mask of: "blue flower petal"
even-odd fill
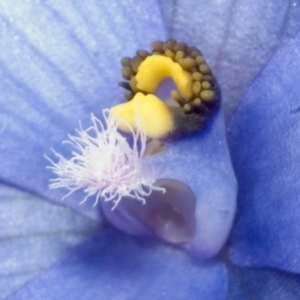
[[[228,270],[228,276],[229,278],[227,300],[241,300],[239,299],[248,300],[254,299],[265,300],[296,300],[300,299],[300,276],[293,274],[272,269],[239,268],[235,266],[230,266]]]
[[[284,0],[274,1],[263,0],[259,1],[239,0],[241,1],[230,0],[220,1],[190,0],[172,1],[159,1],[171,37],[182,40],[199,47],[204,54],[218,79],[223,95],[226,115],[229,116],[236,106],[247,86],[279,44],[288,37],[294,35],[300,28],[300,0],[288,1]]]
[[[2,45],[0,55],[0,172],[0,179],[33,192],[59,203],[66,191],[49,190],[48,185],[51,172],[44,169],[48,163],[43,154],[51,155],[50,147],[63,154],[61,142],[79,126],[79,120],[86,126],[91,114],[101,115],[101,110],[123,100],[122,89],[117,87],[117,83],[121,78],[120,60],[122,56],[132,55],[137,49],[147,47],[152,40],[165,38],[164,25],[161,20],[161,15],[155,1],[145,2],[132,0],[101,2],[91,0],[85,1],[26,1],[18,0],[13,2],[0,1],[0,38]],[[93,218],[99,218],[99,213],[90,204],[79,206],[77,197],[70,197],[63,203]]]
[[[230,124],[228,132],[234,167],[239,183],[239,206],[235,225],[232,236],[231,255],[234,262],[242,266],[269,266],[295,272],[300,272],[300,238],[300,196],[300,184],[298,179],[300,175],[300,120],[299,116],[300,98],[300,91],[298,82],[300,66],[300,34],[285,45],[274,57],[246,93]]]
[[[145,162],[149,168],[149,172],[158,179],[175,179],[187,185],[192,191],[196,197],[196,232],[192,242],[185,246],[190,252],[203,259],[206,259],[217,254],[226,241],[232,225],[235,214],[236,204],[236,180],[233,172],[226,139],[224,124],[223,112],[220,108],[216,114],[202,131],[192,135],[188,135],[182,138],[166,142],[166,150],[155,155],[150,156]],[[111,213],[105,212],[110,221],[118,228],[137,235],[146,235],[148,223],[141,221],[130,209],[122,210],[122,204]],[[168,218],[162,218],[166,222],[164,226],[168,226],[172,228]],[[160,209],[165,209],[162,204]]]
[[[92,239],[84,243],[63,260],[45,272],[40,276],[27,284],[16,293],[6,299],[12,300],[17,299],[74,299],[83,294],[85,299],[146,299],[197,299],[201,298],[209,300],[224,299],[227,288],[227,277],[225,268],[222,263],[213,262],[203,265],[193,260],[182,251],[145,240],[130,237],[111,229],[95,235]]]
[[[226,241],[232,225],[235,214],[236,206],[236,180],[233,171],[230,158],[225,134],[223,112],[221,108],[217,113],[210,121],[205,129],[194,135],[177,140],[167,145],[167,149],[160,154],[153,156],[153,165],[161,178],[170,178],[178,180],[186,184],[194,193],[197,199],[196,210],[196,234],[190,245],[187,247],[189,251],[204,259],[211,257],[217,254]]]
[[[0,300],[17,289],[27,281],[35,276],[42,270],[48,267],[59,259],[71,248],[84,240],[98,229],[96,222],[81,216],[65,208],[50,204],[35,196],[30,195],[7,186],[0,185],[0,197],[1,201],[0,218]]]

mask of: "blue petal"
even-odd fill
[[[204,259],[211,257],[217,254],[226,241],[232,225],[235,214],[236,206],[236,180],[234,175],[228,150],[224,126],[223,112],[221,108],[217,113],[210,121],[205,129],[194,135],[186,137],[169,144],[164,152],[153,157],[152,167],[154,167],[161,178],[170,178],[178,180],[184,183],[193,191],[197,198],[196,211],[196,234],[190,245],[187,247],[189,251]]]
[[[226,241],[232,225],[235,214],[236,204],[236,181],[231,164],[226,138],[224,125],[223,112],[220,108],[215,116],[210,120],[205,129],[196,134],[187,136],[170,142],[166,142],[166,150],[158,154],[150,156],[146,161],[149,172],[158,179],[175,179],[187,185],[192,191],[196,197],[196,232],[192,242],[185,245],[186,249],[202,259],[206,259],[217,254]],[[123,211],[121,206],[109,214],[105,211],[106,215],[116,227],[131,233],[138,235],[145,235],[147,225],[140,221],[134,214],[130,214],[130,209]],[[165,226],[172,226],[168,218]],[[161,207],[163,210],[163,203]]]
[[[228,273],[229,278],[227,300],[241,300],[239,299],[248,300],[254,299],[265,300],[296,300],[300,299],[300,276],[298,275],[271,269],[239,268],[235,266],[230,266]]]
[[[95,232],[98,228],[96,222],[78,215],[68,209],[47,203],[38,197],[30,195],[7,186],[0,185],[0,197],[1,201],[0,218],[0,300],[17,289],[27,281],[35,276],[42,270],[48,267],[59,259],[71,248],[79,243],[85,238]]]
[[[299,16],[300,6],[300,0],[288,1],[284,0],[274,1],[265,0],[259,1],[240,0],[208,1],[203,0],[197,1],[191,0],[172,1],[168,0],[159,2],[168,27],[169,35],[174,38],[183,40],[200,48],[210,64],[220,84],[224,99],[226,116],[229,116],[236,106],[242,94],[249,83],[273,53],[275,48],[285,39],[295,34],[300,29],[300,20]]]
[[[197,299],[201,298],[209,300],[224,299],[227,287],[227,278],[224,266],[220,263],[213,262],[202,265],[179,250],[141,239],[135,239],[111,229],[98,234],[80,246],[66,258],[26,285],[13,295],[6,299],[19,299],[74,299],[83,294],[85,299],[146,299]]]
[[[239,206],[235,225],[232,236],[231,255],[234,262],[243,266],[270,266],[300,273],[300,238],[300,209],[300,185],[298,180],[300,173],[300,120],[299,116],[300,98],[300,91],[298,82],[300,66],[300,34],[295,39],[286,44],[274,57],[249,89],[242,101],[230,124],[229,137],[235,171],[239,182]]]
[[[0,175],[2,180],[39,194],[58,203],[66,191],[49,191],[49,178],[53,175],[44,168],[49,164],[42,155],[52,153],[48,150],[52,147],[59,152],[63,152],[61,142],[66,138],[68,133],[73,133],[80,119],[86,125],[91,113],[101,114],[101,109],[123,100],[121,88],[117,88],[117,82],[121,79],[119,59],[125,55],[132,55],[137,49],[146,47],[153,39],[165,39],[164,25],[156,3],[131,0],[100,2],[92,0],[84,1],[25,1],[19,0],[12,2],[0,1],[0,39],[3,46],[0,53],[0,137],[1,141],[0,152]],[[79,206],[77,197],[71,197],[63,203],[93,218],[99,218],[99,214],[90,204]]]

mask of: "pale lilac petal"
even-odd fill
[[[62,154],[65,148],[61,143],[67,138],[68,133],[73,134],[81,119],[83,126],[89,126],[90,113],[100,115],[103,108],[124,100],[122,88],[118,87],[118,82],[121,78],[120,58],[126,55],[133,55],[137,49],[147,47],[152,40],[165,38],[164,26],[156,2],[151,3],[138,1],[118,1],[100,2],[91,0],[85,1],[50,1],[18,0],[13,2],[0,1],[0,38],[1,42],[0,61],[0,179],[25,189],[39,194],[52,201],[69,206],[92,218],[100,218],[98,211],[89,203],[79,206],[82,196],[70,197],[63,202],[60,200],[67,190],[49,190],[49,180],[52,176],[51,171],[45,169],[49,162],[45,159],[44,154],[51,155],[50,146]]]

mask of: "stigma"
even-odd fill
[[[130,143],[118,130],[118,126],[110,112],[106,108],[103,112],[104,121],[102,122],[93,115],[91,116],[92,126],[85,130],[80,127],[76,136],[69,135],[69,140],[65,142],[71,145],[73,149],[71,157],[66,158],[52,149],[58,161],[54,162],[50,157],[45,157],[52,163],[49,167],[58,178],[51,179],[50,188],[64,188],[69,191],[63,198],[67,197],[78,190],[83,190],[86,195],[80,204],[84,203],[89,198],[93,196],[94,200],[94,206],[98,203],[99,199],[113,202],[112,209],[115,209],[122,198],[126,197],[138,200],[145,204],[146,198],[151,195],[153,191],[165,192],[165,189],[154,185],[155,179],[148,175],[143,166],[143,162],[147,147],[147,139],[145,133],[139,130],[134,131],[129,124],[123,122],[122,126],[131,132],[132,143]]]
[[[158,41],[151,43],[151,52],[144,50],[138,50],[133,58],[125,57],[121,60],[122,67],[122,75],[126,82],[121,82],[120,85],[127,90],[125,97],[127,101],[112,108],[111,112],[116,121],[122,119],[132,125],[136,124],[135,120],[138,115],[141,121],[136,125],[144,130],[148,138],[161,139],[172,137],[176,137],[201,130],[207,121],[217,109],[220,98],[218,85],[200,50],[183,42],[178,42],[172,39],[170,39],[165,42]],[[160,99],[156,92],[161,88],[164,88],[165,81],[170,79],[175,83],[175,88],[168,91],[169,95],[168,99]],[[125,127],[120,130],[127,131]]]

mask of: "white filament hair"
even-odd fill
[[[130,197],[142,201],[145,205],[145,197],[149,196],[154,190],[165,192],[165,189],[154,185],[155,179],[147,177],[143,171],[143,157],[145,152],[147,140],[146,134],[138,129],[134,132],[127,123],[133,138],[132,148],[128,143],[127,139],[118,132],[118,125],[120,122],[116,124],[113,117],[107,109],[103,111],[104,124],[92,114],[91,118],[92,126],[83,131],[81,124],[79,129],[76,130],[77,136],[69,135],[69,140],[63,142],[71,144],[76,151],[72,151],[72,157],[67,159],[52,149],[59,162],[55,162],[46,156],[52,165],[47,167],[53,171],[58,177],[50,180],[50,188],[66,188],[70,191],[62,198],[64,199],[76,191],[81,189],[87,194],[80,204],[84,203],[89,197],[95,196],[94,207],[98,202],[101,197],[105,201],[113,201],[114,204],[112,210],[116,207],[123,197]]]

